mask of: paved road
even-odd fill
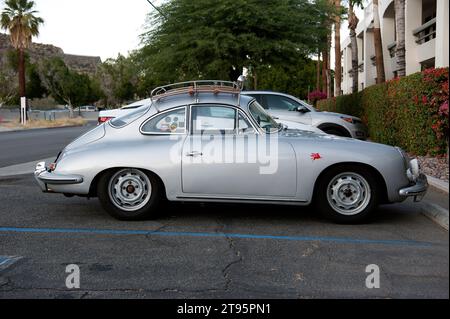
[[[4,167],[21,163],[23,163],[55,156],[61,151],[63,147],[85,132],[95,127],[96,122],[89,122],[86,126],[80,127],[61,128],[53,129],[42,129],[13,132],[4,132],[0,133],[0,167]]]
[[[354,226],[332,224],[319,218],[313,210],[278,206],[173,204],[162,207],[160,219],[154,221],[132,222],[119,222],[109,217],[100,207],[97,201],[40,193],[30,176],[19,176],[14,178],[0,179],[0,256],[18,256],[22,259],[3,270],[0,264],[0,298],[220,298],[310,298],[314,297],[337,298],[347,297],[402,298],[449,298],[449,256],[448,233],[419,213],[418,205],[407,203],[381,207],[373,224]],[[65,267],[69,264],[78,264],[81,272],[81,290],[68,290],[65,285],[66,276]],[[370,264],[379,265],[381,273],[381,289],[367,289],[365,267]]]

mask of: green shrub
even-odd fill
[[[318,104],[318,109],[348,114],[360,117],[369,128],[370,139],[376,142],[399,146],[412,153],[419,155],[437,155],[446,153],[448,136],[448,67],[439,69],[430,69],[401,78],[397,78],[382,84],[370,86],[361,92],[321,101]]]
[[[361,105],[361,101],[362,93],[353,93],[355,94],[344,95],[336,98],[336,97],[324,100],[317,101],[317,106],[319,110],[334,112],[346,114],[353,115],[360,117],[362,109]]]

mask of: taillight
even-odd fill
[[[98,123],[101,124],[109,121],[113,119],[115,117],[99,117],[98,119]]]
[[[50,171],[54,171],[56,169],[56,165],[58,164],[55,163],[50,163],[48,167],[48,168]]]

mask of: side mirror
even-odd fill
[[[306,108],[302,106],[299,106],[297,109],[297,111],[304,114],[305,113],[309,112],[310,111]]]

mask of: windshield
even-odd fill
[[[268,133],[277,132],[282,128],[281,124],[277,123],[264,109],[257,101],[253,101],[249,106],[249,110],[253,118],[258,124],[258,125]]]
[[[142,106],[122,116],[116,118],[111,121],[110,122],[111,126],[115,127],[116,128],[120,128],[125,126],[131,123],[139,118],[147,112],[150,107],[148,106]]]

